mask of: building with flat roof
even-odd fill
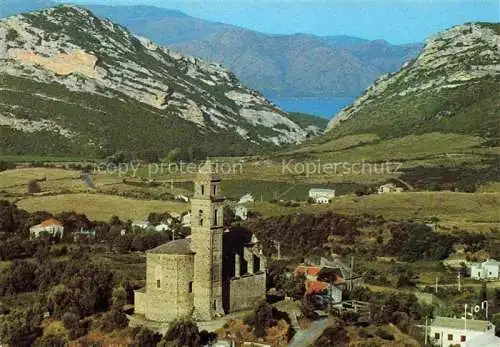
[[[451,345],[463,347],[487,347],[500,346],[500,338],[495,337],[495,327],[490,321],[458,318],[440,317],[436,317],[431,323],[429,327],[428,334],[432,343],[439,346],[447,347]]]

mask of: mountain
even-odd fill
[[[498,53],[498,43],[500,39],[500,24],[480,23],[470,23],[453,27],[429,39],[420,55],[408,63],[396,73],[383,76],[370,86],[364,95],[334,117],[329,124],[328,136],[339,136],[360,133],[374,133],[383,137],[397,137],[402,135],[423,133],[435,131],[456,133],[475,134],[488,138],[500,138],[500,101],[498,90],[500,79],[500,57]]]
[[[0,35],[0,106],[0,148],[3,153],[106,155],[115,151],[156,151],[163,155],[172,150],[199,150],[206,154],[247,154],[302,141],[309,135],[317,133],[319,129],[311,125],[305,129],[255,91],[243,86],[232,73],[218,65],[176,53],[147,39],[134,36],[126,29],[110,21],[100,19],[88,10],[74,6],[60,6],[0,20],[0,31],[4,32],[4,38]]]
[[[149,38],[153,41],[169,47],[185,54],[197,56],[203,59],[220,63],[234,72],[242,82],[270,97],[318,97],[357,96],[376,79],[385,73],[397,71],[404,63],[417,55],[421,48],[422,44],[392,45],[382,40],[371,41],[349,36],[335,36],[323,37],[305,34],[283,35],[269,35],[231,25],[204,20],[187,15],[179,11],[147,6],[118,6],[88,5],[89,10],[101,17],[108,18],[128,28],[135,34]],[[51,1],[21,0],[7,0],[0,9],[0,16],[29,10],[51,5]]]
[[[403,63],[416,56],[421,48],[421,44],[392,45],[382,40],[372,41],[346,36],[323,37],[306,34],[280,35],[269,35],[230,25],[212,22],[192,17],[177,11],[141,6],[120,6],[116,7],[89,5],[90,9],[100,16],[108,17],[128,27],[134,32],[151,38],[183,53],[200,57],[207,60],[221,63],[235,73],[245,84],[262,92],[268,96],[320,97],[343,96],[357,96],[377,78],[384,73],[397,71]]]

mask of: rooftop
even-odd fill
[[[147,251],[147,253],[158,254],[185,255],[190,255],[196,253],[192,251],[190,239],[178,239],[180,240],[175,240],[161,245],[151,250]]]
[[[318,193],[334,193],[335,191],[334,189],[320,188],[313,188],[309,190],[310,194],[311,192]]]
[[[441,327],[455,329],[464,329],[465,325],[464,319],[458,318],[441,317],[437,317],[432,321],[431,326],[434,327]],[[466,323],[467,330],[472,330],[476,331],[485,332],[491,329],[493,325],[489,321],[477,320],[472,320],[468,319]]]

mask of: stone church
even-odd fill
[[[221,195],[220,178],[208,160],[200,169],[194,184],[194,193],[191,203],[191,235],[187,238],[169,242],[147,252],[146,287],[135,292],[135,313],[144,315],[146,319],[161,322],[167,322],[183,316],[191,316],[198,321],[208,321],[229,313],[250,308],[266,297],[266,259],[262,253],[262,248],[255,236],[242,229],[225,230],[223,223],[223,215],[224,199]]]

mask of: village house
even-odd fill
[[[500,279],[500,262],[493,259],[488,259],[487,261],[480,263],[470,263],[470,274],[472,279],[481,280],[496,280]]]
[[[378,193],[380,194],[387,193],[399,193],[403,192],[403,188],[399,187],[392,183],[388,183],[388,184],[381,185],[378,189]]]
[[[148,221],[133,221],[131,225],[133,230],[140,229],[145,230],[152,227],[151,223]]]
[[[248,208],[242,205],[237,205],[234,209],[235,217],[239,217],[240,219],[244,221],[247,220],[248,216]]]
[[[43,234],[47,234],[51,236],[57,236],[62,237],[64,233],[64,228],[63,224],[59,221],[53,218],[46,220],[40,224],[34,226],[30,228],[30,238],[32,239],[39,238]]]
[[[135,313],[142,315],[149,321],[168,322],[184,316],[191,316],[198,321],[209,321],[230,313],[252,308],[260,301],[266,299],[266,268],[267,260],[262,251],[262,247],[256,237],[244,229],[225,230],[223,223],[225,199],[221,195],[220,180],[211,163],[207,161],[200,171],[195,181],[195,191],[191,203],[191,233],[190,237],[169,242],[146,252],[146,287],[135,292]]]
[[[294,276],[305,276],[305,295],[315,295],[313,294],[328,295],[330,298],[331,305],[340,304],[342,301],[342,292],[345,288],[345,281],[339,271],[330,271],[330,269],[319,267],[321,266],[309,265],[299,265],[295,270]]]
[[[158,232],[163,232],[171,230],[171,223],[166,223],[162,222],[154,227],[154,230]]]
[[[331,189],[327,189],[313,188],[314,189],[310,189],[308,194],[308,198],[313,200],[315,203],[320,204],[324,204],[328,203],[333,199],[335,198],[335,190]]]
[[[254,198],[250,193],[246,193],[248,194],[243,195],[240,199],[238,203],[239,204],[252,203],[254,202]]]
[[[436,317],[431,323],[428,330],[428,335],[433,345],[444,346],[477,347],[491,347],[500,346],[500,338],[495,336],[495,326],[488,321],[458,318]]]
[[[181,225],[184,227],[189,227],[191,224],[191,211],[190,211],[183,215],[182,214],[181,221]]]

